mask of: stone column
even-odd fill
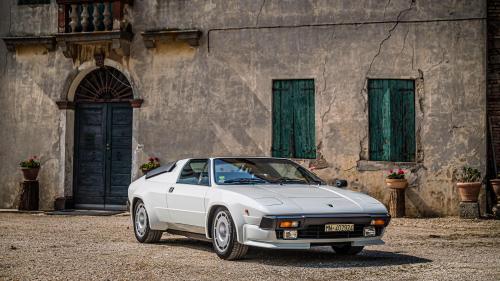
[[[72,208],[73,202],[73,173],[74,129],[75,120],[74,103],[67,101],[58,101],[57,104],[60,110],[60,156],[59,163],[61,163],[59,178],[60,184],[57,197],[65,199],[65,204],[66,208]]]

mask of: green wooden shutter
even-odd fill
[[[391,145],[390,161],[407,162],[415,161],[415,113],[414,90],[414,81],[410,80],[390,80],[391,102],[391,115],[392,119],[391,130],[392,132]]]
[[[293,86],[290,81],[282,80],[275,80],[273,83],[273,138],[272,155],[275,157],[292,157],[293,147],[293,103]]]
[[[299,158],[316,158],[315,133],[315,116],[314,93],[314,80],[296,80],[295,86],[294,113],[294,124],[295,150],[294,157]]]
[[[408,162],[415,161],[415,119],[414,96],[414,82],[411,80],[385,80],[377,79],[368,81],[369,105],[369,146],[370,160],[381,161]]]
[[[368,86],[369,92],[369,137],[370,145],[369,150],[370,156],[370,160],[381,161],[389,161],[390,155],[391,126],[390,95],[390,91],[388,87],[388,82],[385,80],[369,80]]]
[[[314,89],[314,80],[273,80],[273,135],[272,156],[277,157],[308,158],[316,158],[315,135]]]

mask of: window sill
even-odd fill
[[[413,162],[397,162],[381,161],[377,161],[361,160],[357,162],[357,170],[360,171],[377,171],[395,169],[399,168],[413,170],[421,166],[421,163]]]

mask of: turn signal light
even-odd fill
[[[279,227],[282,228],[295,228],[299,226],[299,222],[297,221],[282,221],[279,223]]]
[[[376,226],[385,226],[385,220],[383,219],[374,219],[371,221],[371,225]]]

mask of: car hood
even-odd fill
[[[328,186],[322,186],[290,184],[284,185],[245,185],[228,187],[231,191],[236,192],[253,199],[266,208],[270,214],[313,214],[336,213],[386,213],[387,211],[384,205],[375,199],[365,194]]]

